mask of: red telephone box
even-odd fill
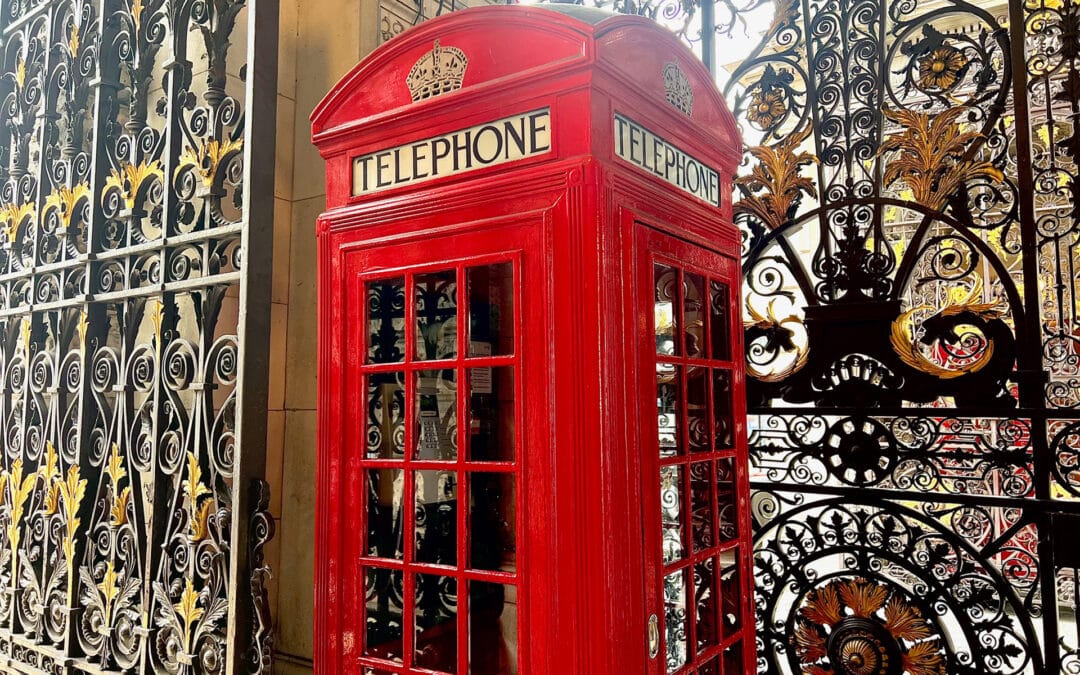
[[[313,114],[313,137],[327,163],[327,210],[319,220],[320,334],[316,661],[317,673],[412,673],[564,675],[689,673],[711,675],[754,673],[750,532],[740,312],[739,235],[731,220],[731,180],[741,152],[736,126],[705,68],[674,36],[648,20],[567,5],[484,7],[439,17],[383,45],[340,82]]]

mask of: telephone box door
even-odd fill
[[[365,299],[353,304],[344,350],[351,365],[345,429],[353,447],[349,454],[350,502],[365,514],[366,531],[343,544],[354,547],[345,557],[356,564],[345,574],[350,601],[344,603],[349,634],[360,636],[356,658],[365,673],[371,672],[514,673],[519,671],[519,609],[524,600],[519,580],[523,456],[532,432],[523,422],[522,401],[530,328],[526,311],[542,289],[523,299],[522,279],[537,275],[535,223],[523,223],[393,246],[373,246],[348,255],[345,278],[349,296]]]
[[[745,453],[744,402],[741,392],[743,375],[733,358],[741,354],[738,302],[738,267],[736,261],[640,224],[636,226],[636,248],[638,315],[649,319],[639,323],[642,423],[640,434],[643,480],[648,674],[742,675],[754,671],[749,661],[753,645],[744,644],[753,618],[744,614],[744,599],[750,596],[750,525],[746,505],[739,498],[747,484]]]

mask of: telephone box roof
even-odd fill
[[[674,34],[650,19],[573,5],[489,6],[466,9],[429,20],[381,45],[352,69],[311,113],[313,140],[325,151],[361,126],[401,116],[431,115],[518,88],[527,88],[577,72],[589,78],[598,69],[646,100],[663,101],[666,95],[664,77],[656,65],[658,58],[677,62],[693,94],[693,112],[689,123],[712,138],[716,147],[727,149],[732,162],[741,146],[737,126],[707,69]],[[456,90],[418,100],[408,84],[411,70],[435,47],[467,54],[467,67]]]

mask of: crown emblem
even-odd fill
[[[694,96],[689,80],[677,62],[670,62],[665,65],[662,71],[666,97],[670,104],[688,116],[692,115]]]
[[[407,84],[415,102],[460,89],[468,62],[464,52],[455,47],[441,47],[439,40],[435,40],[433,49],[424,55],[414,64],[407,77]]]

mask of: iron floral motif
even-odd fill
[[[895,588],[862,578],[836,579],[809,592],[800,608],[795,635],[795,647],[805,675],[892,675],[902,673],[910,675],[946,675],[944,655],[937,630],[929,623],[918,608],[910,602]]]

